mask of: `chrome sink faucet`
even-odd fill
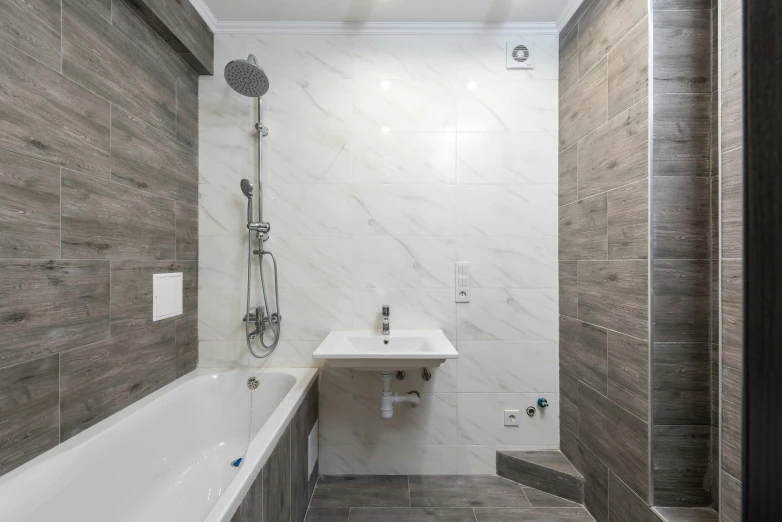
[[[389,317],[390,309],[389,305],[382,305],[382,335],[390,335],[390,326]]]

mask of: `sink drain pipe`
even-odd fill
[[[392,393],[390,386],[392,373],[381,373],[381,381],[382,385],[380,411],[382,419],[389,419],[393,417],[394,409],[394,404],[399,404],[406,403],[415,408],[419,406],[421,401],[420,395],[416,390],[405,394]]]

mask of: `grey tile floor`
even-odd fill
[[[594,522],[588,512],[580,505],[497,476],[323,476],[319,479],[306,516],[305,522],[478,522]]]

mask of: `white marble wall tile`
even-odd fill
[[[471,284],[473,288],[547,288],[554,289],[558,287],[558,269],[556,261],[558,253],[558,240],[556,236],[534,237],[511,237],[473,236],[459,239],[457,246],[457,261],[469,261],[471,265]]]
[[[279,288],[347,288],[351,287],[355,256],[353,252],[353,243],[350,238],[335,236],[299,236],[293,237],[273,235],[264,247],[277,258]],[[271,259],[264,260],[265,275],[270,282],[273,276]]]
[[[357,131],[419,131],[440,132],[456,130],[456,99],[451,82],[440,82],[433,80],[376,80],[355,80],[353,129]]]
[[[354,204],[346,186],[340,185],[275,185],[266,187],[264,219],[272,224],[271,234],[275,236],[349,236],[351,226],[355,218],[356,212],[351,210]]]
[[[247,49],[257,57],[261,66],[273,82],[278,79],[299,80],[344,80],[352,78],[354,62],[352,49],[353,45],[353,37],[348,35],[275,35],[248,35]]]
[[[404,380],[400,381],[394,379],[391,383],[391,389],[395,392],[405,392],[413,389],[422,394],[447,394],[457,392],[458,359],[447,360],[439,367],[430,369],[431,378],[428,382],[423,379],[421,369],[406,371]],[[371,399],[377,399],[381,386],[381,381],[377,372],[355,370],[352,374],[351,390],[356,395]]]
[[[558,35],[525,35],[470,35],[449,37],[450,42],[449,51],[459,58],[452,61],[458,78],[466,80],[475,79],[536,80],[557,80],[559,74],[558,59]],[[534,68],[530,70],[506,69],[506,42],[512,41],[519,38],[531,42],[534,50],[535,58]]]
[[[353,328],[360,330],[380,330],[382,326],[381,309],[384,304],[390,305],[390,320],[391,330],[428,329],[441,329],[450,340],[456,339],[456,308],[453,291],[449,289],[355,289],[353,293]]]
[[[353,394],[355,387],[353,380],[353,373],[352,369],[346,368],[335,368],[325,364],[320,374],[319,391],[322,396],[342,393]]]
[[[558,229],[557,185],[457,185],[457,218],[461,226],[461,235],[522,236],[557,235]]]
[[[280,289],[279,293],[283,332],[281,338],[287,341],[296,341],[303,340],[322,341],[331,330],[349,330],[352,326],[352,305],[351,293],[349,289]]]
[[[234,191],[238,190],[240,180],[249,176],[253,165],[252,156],[254,145],[253,136],[245,129],[234,128],[230,129],[215,129],[200,131],[199,136],[199,145],[201,153],[199,155],[199,183],[206,183],[216,185],[228,190]]]
[[[556,393],[558,389],[558,347],[556,342],[510,342],[488,341],[459,341],[457,347],[459,352],[458,377],[458,391],[470,393],[489,392],[493,393],[514,392]]]
[[[200,236],[199,241],[199,271],[198,284],[199,288],[245,288],[247,277],[247,234],[232,236]]]
[[[309,368],[322,366],[322,361],[313,360],[312,355],[321,342],[319,341],[291,341],[281,340],[277,347],[271,355],[265,358],[256,358],[251,355],[248,359],[249,367],[258,368],[264,367],[269,368]],[[256,353],[264,353],[266,350],[259,346]],[[270,334],[267,334],[267,342],[271,340]]]
[[[457,83],[458,113],[458,123],[457,127],[459,132],[502,132],[539,131],[556,133],[558,129],[558,82],[554,80],[529,80],[523,81],[501,80],[468,80]]]
[[[242,320],[246,313],[246,299],[245,290],[238,288],[200,288],[199,292],[198,307],[199,341],[243,341],[245,337],[245,326]]]
[[[516,132],[512,133],[457,133],[457,183],[462,184],[478,184],[551,183],[558,175],[558,149],[557,134],[548,132]]]
[[[350,130],[353,113],[353,80],[336,80],[322,81],[316,78],[292,81],[280,78],[271,80],[269,92],[263,97],[264,105],[264,123],[269,127],[271,132],[282,128],[327,131],[343,131]]]
[[[249,355],[247,350],[245,341],[210,341],[199,338],[199,353],[198,366],[204,368],[232,368],[247,367]]]
[[[274,184],[292,184],[349,183],[351,178],[351,151],[350,146],[351,136],[350,132],[289,129],[282,127],[271,132],[267,139],[270,150],[270,181]]]
[[[356,444],[371,446],[385,445],[394,446],[445,445],[455,445],[457,440],[457,405],[456,394],[422,394],[420,407],[412,408],[408,405],[397,405],[394,409],[394,416],[390,419],[383,419],[379,413],[379,394],[373,397],[356,396],[353,411],[353,430]]]
[[[550,407],[539,409],[534,417],[528,417],[524,412],[528,406],[536,406],[540,394],[528,394],[508,393],[504,394],[486,393],[458,393],[458,436],[460,445],[499,445],[536,446],[548,448],[559,447],[559,429],[558,425],[559,407],[557,394],[550,394],[546,396]],[[521,411],[520,426],[504,427],[504,412],[507,408]]]
[[[413,474],[446,475],[455,474],[457,469],[457,455],[456,446],[370,446],[358,445],[354,447],[353,474]]]
[[[448,37],[429,35],[362,35],[354,38],[354,78],[368,80],[392,79],[422,80],[433,79],[439,81],[445,81],[455,78],[449,46],[452,42]]]
[[[472,288],[471,302],[457,304],[457,327],[459,340],[484,340],[531,341],[558,340],[558,290],[540,289],[492,289]]]
[[[332,393],[321,393],[319,399],[319,441],[322,446],[355,444],[353,421],[355,416],[356,404],[354,394],[347,392],[334,392]]]
[[[388,236],[362,236],[353,238],[353,249],[355,268],[353,275],[353,288],[454,288],[454,266],[456,247],[456,241],[450,238],[393,237]]]
[[[354,473],[353,462],[353,446],[349,445],[333,446],[320,445],[319,450],[319,459],[318,463],[319,473],[325,475],[346,475]]]
[[[354,203],[351,208],[354,212],[352,232],[354,235],[429,236],[444,237],[457,235],[458,227],[453,216],[457,188],[453,185],[352,185],[349,190]]]
[[[421,184],[454,183],[455,177],[456,136],[452,133],[390,132],[359,132],[354,135],[352,147],[353,151],[353,182],[369,184]]]

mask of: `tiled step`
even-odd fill
[[[713,509],[709,508],[665,507],[655,507],[653,509],[660,519],[665,522],[718,522],[719,518],[717,514]]]
[[[530,487],[579,503],[583,503],[583,477],[559,450],[548,450],[546,451],[497,451],[496,458],[497,475]]]

